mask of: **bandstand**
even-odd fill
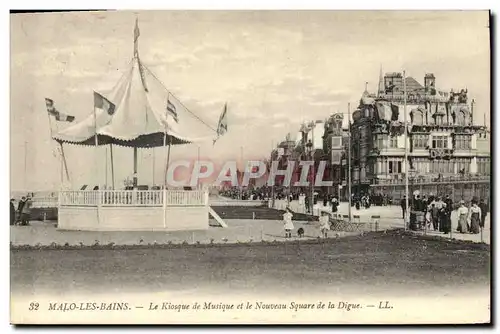
[[[209,228],[209,215],[208,190],[186,190],[168,189],[166,178],[171,146],[213,140],[218,133],[186,108],[140,60],[138,49],[139,28],[136,21],[134,33],[134,55],[121,78],[109,92],[94,92],[94,110],[87,118],[56,133],[51,137],[61,145],[68,144],[83,146],[95,146],[96,150],[103,146],[109,145],[111,152],[112,189],[97,188],[93,190],[60,190],[57,198],[58,216],[58,228],[64,230],[109,231],[152,231],[197,230]],[[159,190],[139,190],[137,178],[137,149],[154,149],[164,148],[165,181]],[[120,190],[114,188],[113,146],[121,146],[133,149],[134,159],[134,176],[132,190]],[[64,151],[61,150],[64,167],[68,176]]]

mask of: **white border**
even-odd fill
[[[414,9],[429,10],[433,9],[450,10],[492,9],[494,13],[499,14],[500,1],[485,1],[485,0],[442,2],[423,0],[413,2],[393,1],[358,1],[354,0],[338,2],[334,4],[323,1],[314,0],[302,1],[293,0],[285,1],[258,0],[246,1],[222,1],[218,0],[204,1],[195,0],[171,1],[151,1],[146,0],[131,2],[117,1],[102,1],[89,0],[79,3],[71,2],[71,7],[75,9],[98,8],[135,9],[141,8],[146,9],[344,9]],[[3,267],[1,284],[2,298],[1,308],[2,314],[2,333],[14,331],[13,327],[9,325],[9,314],[10,280],[8,267],[10,259],[9,252],[9,239],[7,201],[10,196],[9,186],[6,191],[2,192],[0,200],[4,220],[3,226],[6,230],[0,235],[4,239],[1,243],[4,251],[1,258]],[[2,86],[1,90],[3,106],[0,123],[3,128],[1,133],[3,137],[1,141],[4,162],[1,175],[3,179],[2,184],[10,185],[9,168],[6,157],[9,153],[10,142],[9,133],[10,122],[9,115],[10,111],[9,100],[9,69],[10,55],[9,51],[3,51]],[[24,9],[40,8],[49,9],[70,7],[66,1],[20,1],[2,2],[2,15],[1,34],[4,45],[4,50],[10,50],[9,35],[9,8]],[[500,96],[498,84],[492,96]],[[494,207],[499,207],[499,199],[495,197]],[[499,118],[497,115],[493,128],[498,129],[497,122]],[[498,77],[498,66],[492,76]],[[94,329],[95,332],[104,332],[104,329]],[[496,228],[495,239],[497,239],[499,229]],[[496,212],[493,223],[498,221]],[[496,145],[498,138],[494,136]],[[498,52],[494,58],[498,59]],[[498,24],[498,15],[495,20]],[[144,329],[135,329],[142,332]],[[495,29],[497,34],[499,29]],[[494,293],[498,293],[498,288]]]

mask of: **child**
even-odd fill
[[[283,215],[284,224],[285,234],[285,238],[291,238],[292,236],[292,232],[291,232],[294,228],[294,226],[292,220],[293,216],[292,212],[288,206],[286,209],[286,211]]]
[[[328,231],[330,230],[330,226],[329,217],[328,213],[323,211],[322,214],[319,219],[320,223],[320,229],[322,233],[323,237],[323,238],[327,238]]]

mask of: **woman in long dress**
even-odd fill
[[[469,211],[470,228],[470,232],[474,234],[478,234],[480,232],[481,214],[481,208],[477,205],[477,201],[473,199],[471,207]]]
[[[468,215],[469,211],[465,205],[465,202],[462,200],[458,209],[457,208],[458,222],[458,226],[457,231],[461,233],[467,233],[468,229],[467,225]]]
[[[293,222],[292,221],[293,215],[290,209],[287,206],[286,211],[283,215],[284,224],[285,234],[285,238],[291,238],[292,236],[292,232],[291,232],[294,228]]]

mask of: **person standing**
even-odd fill
[[[468,232],[467,220],[468,220],[469,211],[465,205],[465,203],[462,199],[459,204],[460,205],[458,209],[457,208],[458,222],[458,229],[457,227],[458,232],[459,232],[463,234]]]
[[[400,202],[400,207],[401,205],[403,219],[407,218],[406,217],[406,195],[404,195]]]
[[[334,213],[338,212],[338,209],[339,203],[336,197],[335,196],[332,200],[332,204],[331,202],[332,208],[332,213]]]
[[[26,198],[27,197],[23,196],[20,201],[19,201],[17,210],[18,212],[18,220],[21,224],[22,222],[22,213],[24,206],[26,203]]]
[[[469,210],[469,214],[470,228],[470,232],[474,234],[478,234],[480,231],[481,219],[482,215],[481,208],[477,205],[477,201],[475,198],[473,201],[472,199],[472,204]]]
[[[310,209],[310,203],[309,196],[305,196],[304,198],[304,202],[306,209],[306,213],[310,213],[311,212]]]
[[[485,224],[485,220],[488,212],[488,208],[487,204],[486,204],[484,199],[481,199],[480,202],[479,206],[481,210],[481,215],[480,228],[484,228]]]
[[[292,221],[293,215],[289,207],[287,207],[285,212],[283,215],[284,226],[285,232],[285,238],[291,238],[292,236],[292,231],[294,228],[293,222]]]
[[[430,214],[433,227],[434,232],[439,230],[439,210],[436,206],[436,204],[437,203],[433,202],[430,207]]]
[[[16,211],[14,203],[14,199],[11,199],[10,202],[10,225],[15,225],[16,213]]]
[[[33,203],[30,197],[28,196],[26,199],[25,203],[22,208],[21,217],[21,221],[22,225],[26,226],[30,224],[29,223],[31,219],[31,210]]]
[[[444,212],[445,214],[443,218],[444,219],[443,226],[443,232],[446,234],[450,232],[452,227],[451,226],[451,214],[453,210],[453,202],[449,195],[445,195],[444,206]]]
[[[330,226],[329,217],[328,213],[323,211],[319,219],[320,223],[320,228],[323,238],[327,238],[328,236],[328,231],[330,230]]]

